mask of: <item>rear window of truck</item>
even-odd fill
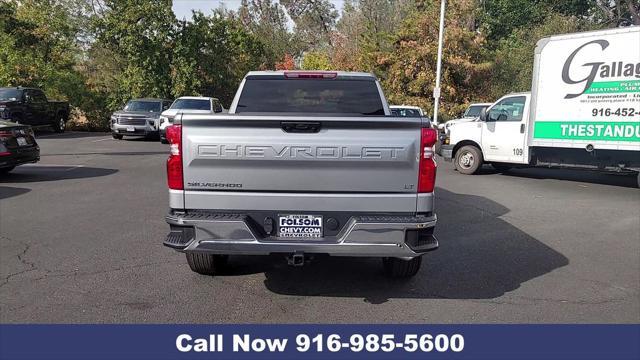
[[[334,79],[253,79],[248,78],[245,82],[235,113],[306,113],[366,115],[384,116],[384,109],[379,91],[375,81],[371,80]]]
[[[170,108],[173,109],[198,110],[211,110],[211,104],[209,100],[205,99],[177,99],[171,106]]]

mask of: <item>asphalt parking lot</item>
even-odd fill
[[[480,176],[457,175],[450,163],[439,161],[437,199],[439,250],[428,254],[418,276],[405,282],[385,278],[378,259],[325,258],[300,268],[289,268],[280,257],[232,257],[228,274],[213,278],[191,273],[183,255],[161,246],[168,227],[163,220],[168,207],[164,164],[168,147],[157,142],[139,140],[115,141],[108,134],[70,133],[62,134],[42,133],[38,138],[42,153],[41,163],[16,168],[12,174],[0,179],[0,323],[299,323],[524,323],[640,323],[640,194],[634,177],[543,169],[517,169],[503,175],[487,168]]]

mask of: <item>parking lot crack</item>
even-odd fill
[[[11,278],[32,271],[37,270],[35,263],[31,262],[26,259],[26,255],[29,250],[31,246],[27,243],[23,243],[24,247],[16,256],[20,263],[24,265],[27,268],[17,272],[11,273],[5,276],[0,284],[0,288],[1,288],[10,282]],[[9,241],[14,241],[6,236],[0,236],[2,238]]]

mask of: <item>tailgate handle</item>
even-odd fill
[[[321,127],[321,122],[308,122],[302,121],[298,122],[294,121],[281,121],[281,127],[285,132],[290,133],[316,133],[320,131]]]

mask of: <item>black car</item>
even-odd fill
[[[19,165],[27,163],[34,163],[40,160],[40,149],[34,137],[33,131],[31,127],[27,125],[23,125],[0,120],[0,174],[7,173]]]
[[[61,101],[49,101],[42,90],[34,88],[14,87],[10,88],[0,88],[0,120],[4,120],[27,125],[38,126],[50,126],[57,132],[64,132],[70,113],[69,103]]]

